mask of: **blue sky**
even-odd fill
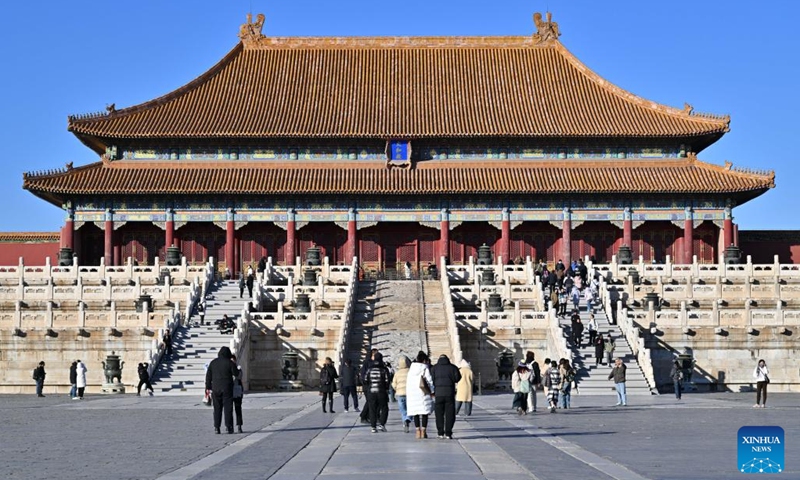
[[[741,229],[800,229],[800,215],[796,215],[796,186],[800,172],[792,145],[800,140],[798,79],[800,75],[800,41],[797,24],[800,3],[787,0],[760,3],[710,0],[672,0],[668,2],[572,0],[479,2],[443,0],[408,0],[393,3],[370,0],[295,0],[288,2],[257,0],[142,0],[136,1],[76,0],[8,3],[0,20],[3,72],[0,76],[0,131],[5,169],[0,177],[0,197],[3,207],[0,231],[57,231],[63,221],[62,211],[21,189],[22,172],[60,167],[71,160],[76,166],[96,161],[98,157],[66,130],[67,115],[100,111],[110,102],[122,108],[158,97],[194,79],[222,58],[237,43],[237,32],[248,10],[266,13],[264,34],[280,36],[438,35],[528,35],[533,32],[532,13],[550,9],[562,32],[561,42],[593,70],[616,85],[648,99],[680,108],[687,101],[698,111],[732,115],[731,132],[699,156],[711,163],[775,170],[777,188],[733,211]]]

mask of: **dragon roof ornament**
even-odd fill
[[[249,45],[257,42],[261,39],[266,37],[262,34],[262,30],[265,19],[265,15],[262,13],[257,14],[255,23],[254,21],[253,23],[252,14],[248,12],[246,24],[241,24],[238,36],[245,45]]]
[[[558,23],[552,21],[552,16],[551,12],[546,12],[546,21],[542,21],[542,13],[536,12],[533,16],[533,20],[537,30],[533,37],[537,43],[547,43],[558,40],[558,38],[561,34],[559,28]]]

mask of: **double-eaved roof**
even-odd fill
[[[579,138],[622,145],[626,139],[672,140],[697,153],[729,131],[729,117],[695,114],[691,108],[676,109],[643,99],[605,81],[581,63],[557,40],[557,36],[495,37],[278,38],[261,36],[250,23],[242,25],[243,41],[210,70],[188,84],[162,97],[133,107],[69,119],[69,129],[100,154],[113,145],[189,144],[200,142],[228,145],[265,139],[292,142],[317,139],[433,139],[486,138],[541,140],[544,144]],[[451,161],[419,162],[410,170],[388,169],[380,162],[183,161],[108,160],[64,171],[24,175],[24,188],[55,203],[74,194],[208,194],[221,192],[239,194],[356,194],[366,192],[382,194],[565,193],[731,193],[747,200],[774,186],[774,174],[745,172],[707,164],[691,157],[647,162],[598,160],[589,162],[497,161],[478,163]]]

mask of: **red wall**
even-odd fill
[[[743,260],[745,260],[747,255],[750,255],[753,263],[774,263],[774,255],[779,255],[779,263],[800,263],[800,231],[758,230],[749,231],[739,230],[739,246],[742,250]]]
[[[38,243],[0,243],[0,265],[6,266],[19,265],[19,257],[24,257],[24,263],[27,265],[44,265],[49,255],[52,264],[56,264],[58,260],[59,242]]]

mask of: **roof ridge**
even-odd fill
[[[772,181],[772,185],[774,189],[775,171],[773,170],[752,169],[745,167],[734,167],[732,162],[726,160],[724,165],[720,165],[702,161],[695,156],[691,156],[690,159],[692,164],[698,167],[723,172],[733,173],[745,178],[751,178],[768,179]]]
[[[695,112],[691,104],[685,103],[683,109],[679,109],[671,106],[650,100],[635,94],[609,81],[589,67],[579,59],[565,46],[560,42],[554,42],[555,49],[579,71],[589,79],[597,84],[601,87],[625,100],[646,108],[654,109],[660,112],[681,118],[689,117],[706,123],[721,124],[725,124],[725,132],[730,131],[730,114],[721,115],[703,112]]]
[[[543,42],[532,36],[519,35],[497,36],[434,36],[422,35],[424,36],[339,36],[335,37],[315,36],[267,36],[244,45],[244,50],[298,49],[302,48],[335,49],[366,49],[370,48],[381,49],[437,49],[445,47],[456,48],[495,48],[499,47],[514,48],[551,48],[557,40]]]

